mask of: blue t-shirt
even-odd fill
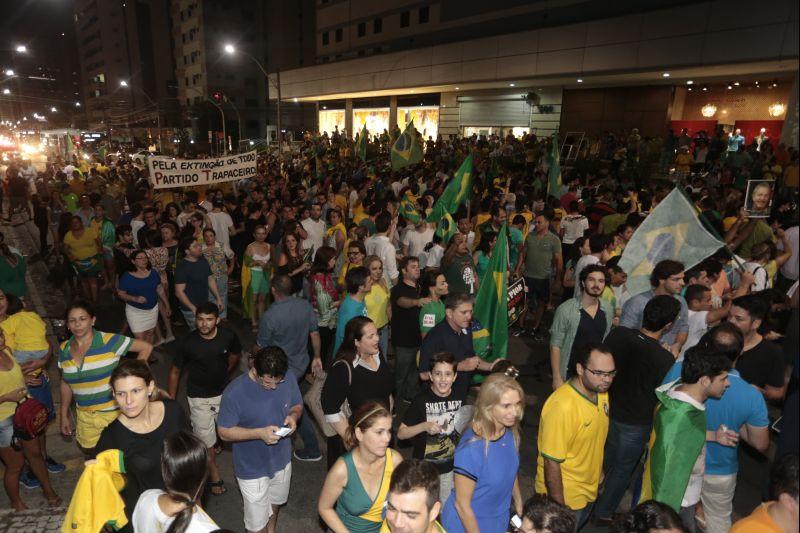
[[[728,142],[728,152],[737,152],[742,144],[744,144],[745,140],[744,136],[740,135],[730,135]]]
[[[349,293],[340,306],[337,317],[337,324],[333,354],[335,355],[344,339],[346,324],[353,318],[359,316],[367,316],[367,312],[365,302],[353,299]]]
[[[638,330],[642,327],[644,309],[648,302],[655,296],[653,289],[636,295],[627,300],[622,309],[619,325]],[[673,295],[679,302],[681,307],[678,317],[673,323],[670,329],[660,338],[660,343],[670,345],[674,344],[678,333],[688,333],[688,307],[684,298],[679,295]]]
[[[147,299],[145,303],[133,302],[127,301],[126,304],[139,309],[149,310],[157,305],[157,288],[160,283],[160,275],[152,268],[147,278],[139,278],[134,276],[128,272],[123,273],[119,280],[119,290],[123,291],[131,296],[143,296]]]
[[[281,427],[291,408],[303,404],[296,377],[289,369],[276,390],[269,390],[253,380],[248,373],[241,375],[230,383],[223,393],[221,401],[218,422],[219,427],[231,428],[236,426],[251,429],[267,427],[271,425]],[[265,477],[271,477],[290,463],[292,450],[291,438],[283,438],[277,443],[269,446],[263,440],[252,440],[233,443],[234,472],[238,479],[255,479]]]
[[[743,424],[747,424],[754,427],[766,427],[769,423],[766,404],[761,393],[751,385],[741,378],[736,370],[732,369],[728,372],[730,385],[720,399],[711,398],[707,399],[705,404],[706,412],[707,430],[715,431],[723,424],[731,430],[738,432]],[[738,452],[737,447],[723,446],[714,442],[708,442],[706,449],[706,474],[715,475],[730,475],[738,472]],[[665,377],[664,384],[680,379],[682,362],[676,362]]]
[[[507,430],[497,441],[490,441],[487,449],[485,440],[476,438],[473,431],[470,427],[464,433],[455,452],[454,465],[454,473],[468,477],[476,483],[471,501],[471,506],[481,532],[499,532],[506,531],[509,521],[509,513],[513,487],[519,466],[519,454],[515,445],[512,432]],[[465,531],[455,507],[455,492],[453,489],[442,510],[442,525],[448,533],[458,533]]]

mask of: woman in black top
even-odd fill
[[[366,317],[358,316],[348,322],[345,329],[345,336],[336,356],[336,360],[331,367],[321,393],[321,405],[327,421],[333,426],[338,434],[328,438],[327,460],[329,469],[346,450],[342,440],[349,424],[343,413],[343,405],[347,400],[351,412],[357,411],[359,407],[369,401],[376,401],[382,403],[391,411],[393,407],[392,391],[394,387],[393,374],[386,361],[380,354],[380,337],[373,321]]]
[[[120,408],[120,413],[117,419],[104,429],[96,447],[96,454],[112,448],[122,450],[127,484],[121,492],[129,521],[141,492],[150,489],[165,489],[160,467],[162,445],[166,438],[182,430],[190,431],[188,421],[179,404],[171,399],[155,400],[157,392],[154,379],[146,363],[138,360],[122,360],[112,373],[110,383],[114,397]]]

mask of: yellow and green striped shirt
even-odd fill
[[[89,411],[112,411],[118,408],[113,398],[109,380],[121,357],[127,353],[134,339],[118,334],[95,331],[92,343],[80,366],[73,360],[70,347],[73,337],[61,344],[58,360],[58,365],[62,372],[64,380],[72,390],[76,402],[77,408]]]

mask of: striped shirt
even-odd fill
[[[119,334],[95,331],[92,343],[85,356],[81,365],[76,364],[72,357],[70,349],[73,337],[61,344],[58,360],[58,366],[63,374],[63,379],[72,390],[76,402],[77,408],[89,411],[113,411],[118,408],[113,398],[109,381],[111,374],[116,367],[121,357],[125,355],[131,346],[133,339]]]

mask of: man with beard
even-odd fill
[[[175,400],[181,373],[184,369],[188,371],[187,386],[187,397],[193,433],[204,442],[208,450],[209,478],[208,485],[213,494],[223,494],[225,490],[215,461],[216,453],[215,445],[217,440],[216,424],[223,391],[228,382],[229,374],[238,364],[242,349],[238,337],[232,330],[219,325],[219,309],[213,303],[207,302],[198,306],[195,316],[197,329],[191,332],[180,342],[170,370],[168,382],[168,393]]]
[[[576,513],[576,532],[588,520],[596,499],[602,471],[604,448],[609,426],[609,408],[608,391],[616,373],[614,358],[608,347],[598,343],[583,344],[574,352],[570,367],[571,379],[559,387],[546,401],[542,410],[537,444],[538,452],[535,491],[541,494],[547,494],[557,502],[567,506]]]
[[[605,268],[600,265],[590,265],[583,269],[579,278],[581,293],[580,299],[569,299],[561,304],[556,310],[551,328],[550,345],[550,359],[553,378],[552,386],[555,391],[567,380],[567,370],[571,358],[582,344],[602,341],[609,332],[614,317],[614,313],[607,301],[600,298],[605,288],[607,276]]]

